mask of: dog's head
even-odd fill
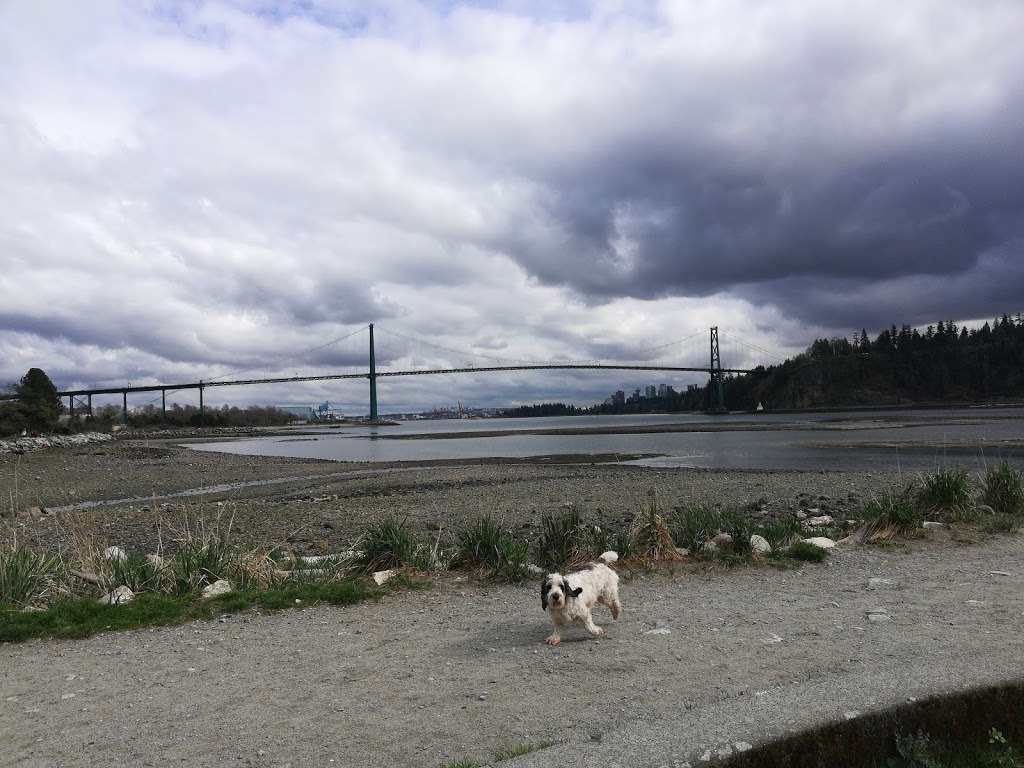
[[[571,588],[563,576],[554,572],[545,577],[541,587],[542,610],[547,610],[549,605],[554,609],[563,609],[570,598],[577,597],[583,592],[582,587]]]

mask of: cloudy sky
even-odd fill
[[[735,338],[785,358],[821,337],[947,320],[971,324],[1024,310],[1024,9],[1022,0],[679,0],[675,2],[382,0],[0,0],[0,384],[40,366],[61,389],[319,372],[357,364],[371,322],[379,329],[378,363],[393,370],[429,366],[442,351],[407,341],[415,338],[454,351],[448,361],[620,359],[664,344],[683,365],[680,340],[697,334],[703,358],[710,325]],[[590,405],[617,388],[701,381],[700,374],[484,374],[396,378],[381,383],[381,411],[451,404],[503,405],[558,400]],[[336,403],[354,413],[367,411],[366,381],[211,390],[207,403]],[[742,344],[725,364],[744,365]]]

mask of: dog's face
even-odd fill
[[[544,580],[541,587],[542,609],[546,611],[549,605],[554,609],[563,609],[570,598],[579,596],[582,592],[582,587],[571,588],[560,574],[549,574]]]

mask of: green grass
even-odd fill
[[[678,546],[685,548],[693,555],[700,554],[707,543],[718,534],[721,528],[721,511],[717,506],[710,504],[692,504],[675,507],[666,520],[673,539]]]
[[[1024,753],[1017,747],[1009,742],[995,727],[988,732],[988,744],[977,746],[953,746],[933,742],[930,736],[920,731],[916,734],[897,734],[895,738],[898,757],[888,759],[880,764],[881,768],[1024,768]],[[871,768],[879,768],[877,762]]]
[[[196,594],[171,594],[145,593],[126,603],[119,605],[104,604],[93,598],[61,598],[44,610],[30,612],[9,610],[0,612],[0,641],[18,642],[33,638],[82,638],[106,631],[121,631],[178,624],[197,619],[210,619],[223,613],[237,613],[255,609],[271,612],[316,603],[347,605],[368,599],[378,599],[384,592],[366,588],[351,578],[345,581],[260,590],[235,591],[207,600],[199,599]]]
[[[47,597],[54,587],[60,565],[59,559],[55,556],[47,553],[34,551],[22,545],[17,545],[10,550],[0,553],[0,606],[7,605],[19,607],[28,607]]]
[[[866,543],[888,540],[898,536],[907,538],[919,536],[923,519],[921,512],[914,499],[914,487],[910,486],[901,493],[885,492],[870,501],[858,512],[863,522],[861,526],[862,540]]]
[[[388,518],[371,524],[364,533],[358,546],[362,553],[356,558],[356,565],[367,573],[411,566],[418,562],[417,553],[422,547],[409,530],[407,519]]]
[[[983,477],[983,484],[981,496],[981,501],[993,509],[996,514],[1011,515],[1020,515],[1024,510],[1024,488],[1022,488],[1022,472],[1013,469],[1005,459],[1000,465],[993,469],[988,470]]]
[[[794,516],[779,520],[768,522],[757,528],[754,532],[761,535],[769,544],[773,552],[779,550],[792,544],[803,536],[805,532],[804,528],[800,520]]]
[[[805,562],[824,562],[828,557],[828,551],[813,544],[803,541],[799,541],[794,543],[781,552],[785,557],[793,560]]]
[[[955,468],[940,468],[932,474],[925,477],[916,489],[914,501],[925,518],[950,522],[971,521],[974,516],[969,477],[966,470]]]
[[[540,537],[536,545],[534,555],[537,565],[548,571],[568,570],[595,557],[602,553],[595,551],[592,529],[588,529],[583,522],[580,509],[575,505],[560,514],[546,514],[542,516]]]
[[[458,533],[456,551],[451,564],[456,567],[463,567],[474,570],[487,572],[495,579],[520,583],[531,576],[528,567],[530,547],[528,542],[516,539],[489,516],[483,516],[469,528]]]

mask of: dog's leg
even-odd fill
[[[562,623],[553,618],[552,617],[553,625],[553,629],[552,634],[544,641],[549,645],[558,645],[561,641],[560,635],[562,627]]]
[[[610,609],[612,614],[613,619],[617,620],[620,614],[622,609],[616,589],[612,589],[609,594],[603,594],[599,596],[598,601]]]
[[[583,621],[586,629],[591,635],[598,636],[603,635],[603,629],[595,624],[593,620],[592,615],[588,614]]]

